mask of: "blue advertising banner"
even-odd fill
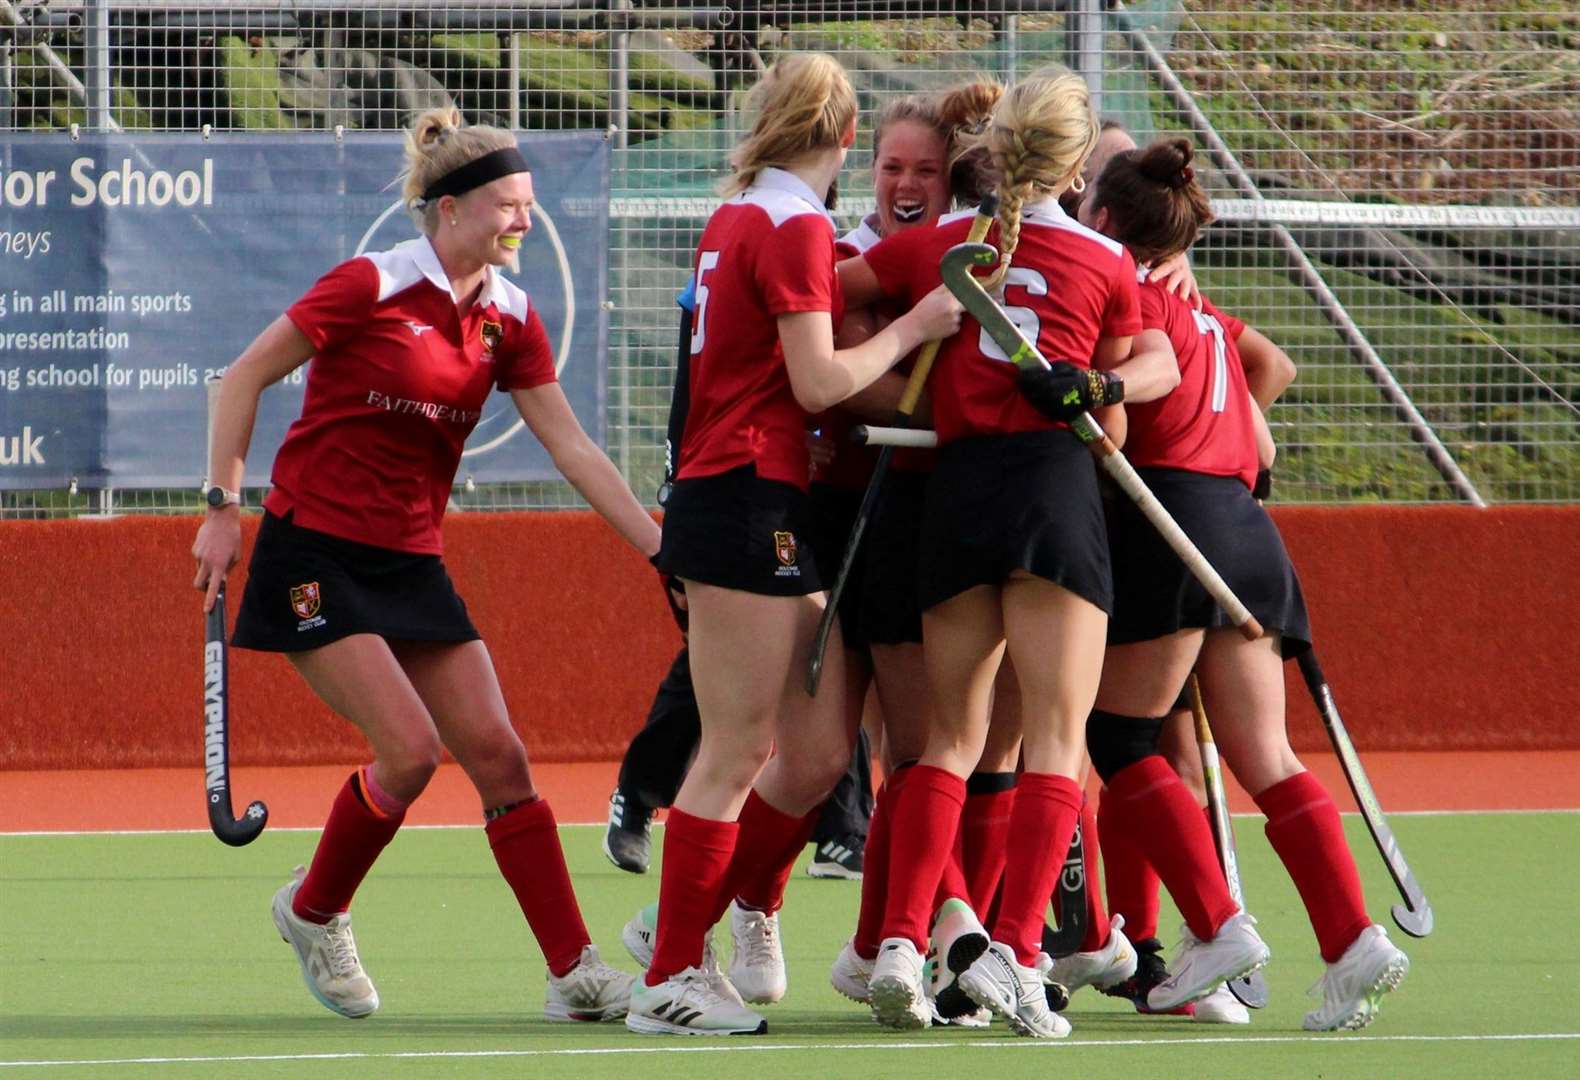
[[[288,135],[122,135],[69,139],[61,134],[8,133],[0,137],[0,489],[59,488],[75,477],[83,487],[197,487],[206,472],[205,376],[223,370],[257,334],[334,265],[364,252],[386,249],[417,234],[393,181],[403,166],[398,133],[312,133]],[[609,148],[600,133],[529,133],[520,142],[533,171],[537,204],[514,281],[526,290],[547,326],[565,392],[581,424],[601,446],[604,441]],[[556,475],[547,454],[524,427],[507,395],[494,394],[467,446],[460,473],[481,482],[544,479]],[[248,458],[247,485],[266,485],[275,451],[300,410],[307,367],[264,392]]]

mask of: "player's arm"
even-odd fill
[[[848,308],[866,308],[884,299],[886,295],[877,274],[863,255],[839,261],[836,266],[841,292]]]
[[[254,427],[261,391],[288,375],[314,354],[312,342],[287,316],[282,315],[272,322],[224,372],[215,409],[208,472],[209,484],[238,492],[244,481],[245,460]],[[241,550],[240,507],[234,504],[208,511],[191,551],[198,563],[194,587],[207,590],[206,607],[211,606],[221,581],[238,559]]]
[[[831,319],[827,311],[790,312],[778,316],[777,323],[791,387],[799,405],[809,413],[816,413],[846,400],[873,383],[903,357],[925,341],[946,338],[958,328],[961,311],[960,303],[941,285],[903,315],[857,346],[836,351]]]
[[[1145,329],[1133,338],[1105,338],[1100,341],[1093,363],[1097,368],[1119,376],[1124,381],[1125,401],[1144,402],[1163,397],[1179,385],[1180,373],[1177,359],[1167,334],[1158,329]],[[1126,350],[1122,356],[1118,350],[1122,348]]]
[[[1273,342],[1252,327],[1246,326],[1236,342],[1251,394],[1263,411],[1269,408],[1296,377],[1297,369],[1291,358]]]
[[[659,550],[660,528],[637,500],[609,457],[588,437],[575,416],[557,380],[528,388],[511,390],[512,399],[523,420],[550,455],[558,471],[623,538],[648,558]]]
[[[1276,447],[1268,424],[1262,409],[1258,404],[1254,396],[1250,397],[1250,405],[1259,467],[1264,470],[1272,469],[1276,455]]]

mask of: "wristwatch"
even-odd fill
[[[218,509],[231,505],[241,506],[242,497],[240,492],[228,490],[218,485],[210,485],[205,489],[204,498],[209,508]]]

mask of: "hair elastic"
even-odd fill
[[[530,169],[525,159],[515,145],[493,151],[456,168],[433,182],[422,194],[422,202],[426,204],[445,195],[459,196],[501,177],[521,173],[529,173]]]

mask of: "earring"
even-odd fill
[[[458,219],[454,217],[450,218],[450,223],[452,227],[458,226]]]
[[[1086,189],[1086,180],[1078,174],[1071,180],[1070,189],[1075,194],[1082,194]]]

